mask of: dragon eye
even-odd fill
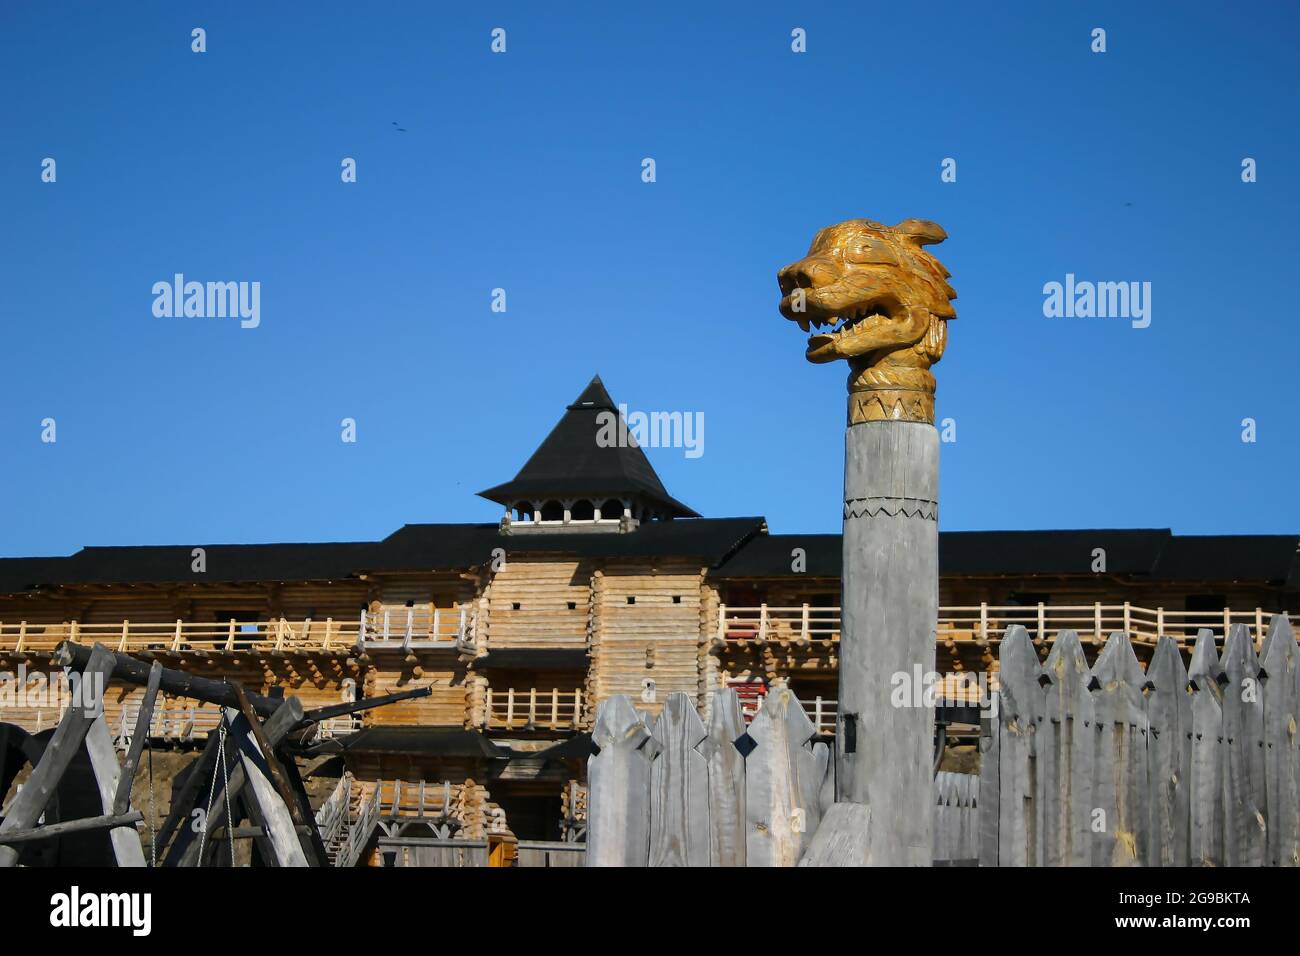
[[[898,265],[898,259],[888,244],[883,240],[871,238],[864,238],[858,243],[845,249],[845,257],[847,261],[859,264],[885,264]]]

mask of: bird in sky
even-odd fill
[[[407,131],[405,128],[399,126],[399,124],[395,121],[393,121],[392,124],[396,131],[403,133]]]

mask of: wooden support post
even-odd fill
[[[155,660],[151,666],[148,684],[138,712],[135,729],[123,767],[118,788],[112,804],[111,812],[116,815],[124,814],[128,810],[133,779],[148,735],[162,674],[162,665]],[[122,717],[125,721],[125,707]]]
[[[245,792],[250,805],[256,805],[264,822],[278,865],[290,867],[305,867],[310,865],[303,849],[292,814],[294,807],[280,796],[272,779],[274,772],[269,769],[274,757],[269,751],[263,751],[256,741],[254,727],[261,728],[255,714],[252,723],[238,708],[225,708],[225,716],[230,725],[229,734],[234,741],[239,760],[249,786]]]
[[[129,625],[129,621],[124,619],[122,624],[121,635],[118,650],[122,652],[126,651],[128,647]]]
[[[193,801],[200,787],[210,787],[213,763],[219,756],[217,741],[221,733],[218,727],[209,733],[209,743],[201,764],[196,765],[195,774],[202,770],[203,781],[188,781],[186,791],[194,783],[194,792],[186,794],[184,803],[178,798],[164,827],[165,831],[176,826],[193,808]],[[276,747],[303,718],[302,703],[295,697],[284,698],[283,705],[262,727],[272,748]],[[164,862],[165,866],[194,866],[198,861],[199,835],[190,827],[178,828],[175,840],[169,849]],[[229,769],[230,780],[229,785],[232,800],[239,797],[247,780],[245,761],[235,759]],[[225,784],[218,775],[218,785],[213,800],[213,807],[223,805]],[[255,705],[257,698],[249,696],[249,703]],[[180,818],[174,822],[172,817],[178,813]],[[238,712],[239,708],[224,708]]]
[[[102,693],[113,673],[114,665],[111,652],[97,644],[81,676],[79,691],[72,705],[66,709],[40,760],[33,769],[26,784],[13,800],[0,828],[0,834],[33,827],[44,811],[56,788],[96,719],[102,720]],[[19,853],[8,846],[0,846],[0,867],[15,867]]]
[[[175,627],[174,638],[171,649],[178,652],[181,648],[182,640],[182,619],[178,618],[175,623]]]
[[[128,801],[130,790],[130,780],[124,777],[118,762],[110,731],[103,713],[101,700],[99,707],[99,714],[88,729],[84,743],[87,751],[100,796],[101,806],[106,816],[122,816],[113,811],[121,783],[126,782]],[[144,867],[146,863],[139,834],[133,823],[126,825],[114,827],[109,832],[110,840],[118,867]]]

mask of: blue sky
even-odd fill
[[[708,516],[766,514],[773,532],[839,530],[845,367],[805,363],[803,336],[777,313],[776,268],[802,255],[816,228],[850,217],[936,219],[951,238],[935,248],[960,296],[939,378],[938,416],[957,420],[957,442],[942,446],[942,528],[1169,527],[1184,533],[1300,532],[1300,427],[1293,412],[1298,338],[1294,311],[1298,26],[1296,4],[1126,3],[312,4],[168,3],[4,4],[0,18],[0,295],[4,380],[0,404],[0,555],[62,554],[84,545],[372,539],[411,521],[495,521],[499,508],[473,493],[511,477],[594,372],[632,409],[703,412],[706,452],[649,451],[670,492]],[[180,272],[193,279],[261,282],[261,324],[153,316],[151,286]],[[1152,283],[1152,323],[1043,317],[1043,284],[1065,277]],[[357,159],[358,183],[340,182],[341,158]],[[489,52],[492,28],[507,29],[507,54]],[[191,53],[191,28],[206,28],[208,52]],[[807,30],[808,53],[790,52],[792,28]],[[1107,53],[1090,52],[1092,28],[1107,29]],[[40,182],[42,158],[57,159],[57,183]],[[1258,183],[1241,182],[1242,158],[1258,161]],[[357,443],[340,441],[342,418],[357,419]],[[41,443],[41,419],[57,421],[57,443]],[[494,287],[507,291],[508,313],[489,310]],[[945,157],[957,159],[957,183],[939,181]],[[640,181],[642,158],[656,159],[657,183]],[[1258,441],[1241,442],[1244,417],[1257,419]]]

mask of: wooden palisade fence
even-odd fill
[[[829,747],[813,740],[817,732],[790,690],[773,689],[746,729],[735,690],[720,691],[714,696],[707,728],[686,693],[670,694],[660,715],[652,723],[624,696],[611,697],[600,706],[592,739],[599,752],[589,760],[587,866],[794,866],[832,795],[829,789]]]
[[[935,779],[934,861],[1008,866],[1045,865],[1105,866],[1300,865],[1300,750],[1297,728],[1300,694],[1300,650],[1286,615],[1275,616],[1258,653],[1246,625],[1232,625],[1220,656],[1211,630],[1200,631],[1189,666],[1172,638],[1160,638],[1145,672],[1126,634],[1115,632],[1090,667],[1075,631],[1059,632],[1043,664],[1025,627],[1009,627],[1002,640],[1000,686],[983,732],[979,776],[940,772]],[[685,694],[672,694],[657,719],[638,712],[628,697],[612,697],[600,706],[592,740],[600,752],[589,761],[587,865],[792,866],[798,864],[834,799],[833,766],[828,748],[787,687],[777,687],[746,728],[734,690],[714,694],[707,727]]]
[[[1172,638],[1161,637],[1144,673],[1126,633],[1114,632],[1090,668],[1075,631],[1059,632],[1043,665],[1024,627],[1009,627],[1003,640],[997,713],[981,742],[980,864],[1020,866],[1048,865],[1103,866],[1300,866],[1300,752],[1297,748],[1298,645],[1287,617],[1276,615],[1258,653],[1245,624],[1231,626],[1220,658],[1212,631],[1200,630],[1188,667]]]
[[[769,693],[747,728],[734,689],[715,693],[706,727],[687,694],[671,694],[659,716],[652,720],[636,710],[627,696],[612,697],[600,706],[593,739],[600,752],[590,760],[586,863],[595,866],[796,866],[834,797],[832,757],[827,742],[816,740],[817,730],[789,689],[780,686]],[[973,862],[978,851],[978,777],[969,774],[939,773],[935,782],[935,860]]]

